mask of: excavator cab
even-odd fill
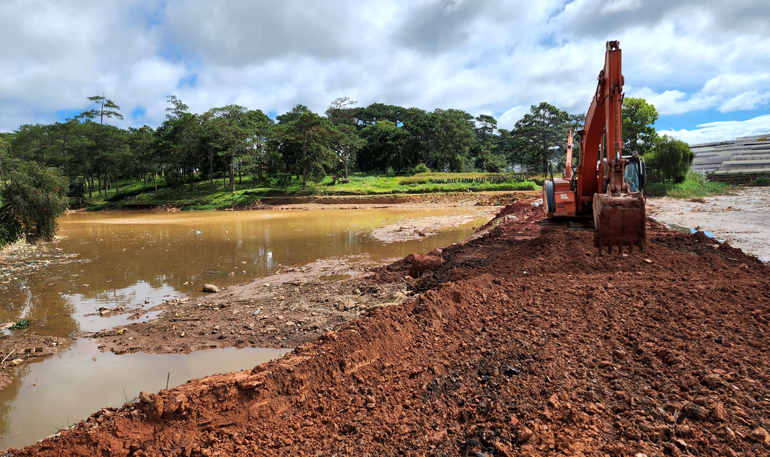
[[[627,157],[629,162],[626,166],[624,174],[624,182],[629,185],[629,192],[643,192],[646,186],[646,177],[644,160],[636,156]]]

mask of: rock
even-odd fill
[[[139,402],[142,403],[152,403],[152,398],[150,394],[149,394],[145,391],[140,391],[138,398]]]
[[[504,371],[504,375],[508,377],[515,376],[519,375],[520,374],[519,370],[511,366],[507,366],[506,370]]]
[[[536,434],[532,430],[527,427],[523,427],[519,429],[518,433],[517,444],[525,444],[530,442],[534,440]]]
[[[558,398],[557,394],[554,394],[549,397],[547,402],[550,407],[555,408],[559,408],[560,406],[559,398]]]
[[[723,384],[720,376],[716,374],[710,374],[703,377],[701,381],[702,384],[711,389],[714,389],[719,387]]]
[[[767,447],[770,447],[770,435],[764,428],[758,427],[749,432],[748,438],[752,440],[762,444]]]
[[[11,361],[8,363],[12,366],[17,366],[23,363],[23,360],[21,359],[15,359]]]
[[[5,323],[1,325],[0,326],[0,330],[3,330],[8,329],[14,325],[16,323],[12,322],[7,322],[9,323]]]
[[[202,292],[213,293],[217,293],[221,290],[218,287],[212,284],[205,284],[202,289]]]
[[[684,416],[696,420],[702,420],[706,418],[709,412],[704,408],[694,403],[689,403],[684,406],[683,410]]]
[[[744,263],[743,263],[739,266],[739,270],[740,269],[745,271],[749,269],[748,265]]]
[[[714,340],[716,343],[721,344],[723,343],[723,337],[722,335],[718,335]]]
[[[714,406],[710,413],[710,416],[712,420],[720,422],[724,422],[726,420],[724,404],[718,401]]]
[[[428,255],[416,253],[417,254],[411,254],[404,259],[411,265],[408,275],[414,278],[418,278],[427,271],[434,271],[438,270],[443,260],[441,256],[433,255]]]
[[[615,349],[613,352],[613,356],[616,360],[620,361],[626,358],[626,352],[622,350],[618,349]]]

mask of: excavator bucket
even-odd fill
[[[632,193],[616,196],[612,196],[608,194],[595,194],[593,201],[595,232],[594,242],[601,255],[603,249],[612,254],[613,247],[618,246],[618,253],[623,253],[623,246],[628,246],[629,253],[633,251],[634,246],[644,249],[646,245],[646,232],[645,228],[646,220],[645,199],[641,193]]]

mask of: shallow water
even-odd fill
[[[101,353],[93,340],[80,339],[63,352],[45,360],[20,366],[17,375],[24,381],[14,383],[0,392],[0,427],[4,432],[0,444],[2,448],[23,446],[55,433],[60,429],[84,419],[105,406],[119,406],[136,398],[140,390],[155,392],[165,388],[167,380],[169,388],[177,386],[189,380],[213,374],[243,370],[282,356],[290,350],[254,348],[237,349],[231,348],[199,351],[188,354],[149,354],[137,353],[117,356],[111,353]]]
[[[413,241],[386,244],[369,237],[369,230],[412,218],[459,214],[476,214],[474,209],[426,210],[377,209],[371,210],[272,211],[169,213],[139,212],[124,213],[74,213],[60,217],[59,246],[65,254],[76,254],[81,262],[48,266],[0,286],[0,322],[14,322],[23,318],[33,320],[29,331],[60,337],[83,331],[96,331],[128,323],[127,314],[104,318],[98,315],[99,307],[152,307],[169,298],[198,294],[204,282],[224,286],[271,274],[280,266],[299,265],[322,258],[356,254],[364,261],[376,261],[434,249],[460,241],[472,233],[472,227],[487,221],[480,217],[472,223]],[[106,406],[119,406],[142,390],[153,392],[165,387],[166,373],[171,370],[171,385],[218,372],[250,368],[275,356],[278,352],[270,349],[212,350],[187,354],[148,355],[136,354],[118,356],[98,352],[91,341],[80,340],[57,357],[19,366],[15,382],[0,393],[0,448],[27,445]],[[150,313],[141,320],[155,317]]]

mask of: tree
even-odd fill
[[[253,137],[253,126],[249,117],[247,108],[237,105],[228,105],[224,107],[211,109],[207,113],[218,136],[220,150],[226,151],[226,155],[228,163],[228,167],[230,187],[231,192],[235,192],[235,171],[236,159],[247,150],[247,146],[249,139]]]
[[[249,161],[245,169],[258,179],[262,178],[262,169],[267,166],[268,158],[268,144],[272,138],[274,121],[260,110],[249,110],[248,116],[251,132],[251,138],[249,139],[248,152],[245,158]]]
[[[335,127],[337,131],[337,135],[335,135],[334,147],[335,151],[340,159],[344,164],[345,174],[345,178],[349,179],[349,163],[355,160],[357,152],[363,148],[366,144],[366,140],[362,139],[359,135],[355,127],[347,124],[340,124]]]
[[[5,168],[7,164],[10,153],[10,143],[4,138],[0,135],[0,188],[2,188],[4,184],[5,180]]]
[[[170,106],[165,109],[167,119],[177,119],[181,118],[183,114],[188,112],[189,107],[180,100],[178,98],[176,95],[168,95],[167,98],[167,102]]]
[[[295,146],[294,153],[299,152],[296,158],[297,170],[301,170],[303,186],[303,191],[306,190],[307,178],[309,173],[318,174],[325,172],[325,168],[335,161],[336,156],[330,146],[337,132],[328,120],[311,111],[302,105],[297,105],[291,112],[279,117],[278,135],[285,146]]]
[[[656,142],[654,150],[650,157],[647,158],[648,163],[651,167],[660,171],[664,180],[672,180],[677,183],[684,181],[695,157],[688,144],[665,135]]]
[[[653,125],[658,118],[658,113],[653,105],[647,103],[644,99],[638,98],[624,98],[622,108],[622,130],[624,142],[624,148],[627,153],[635,152],[640,155],[644,155],[652,151],[658,139],[658,135]]]
[[[437,124],[432,144],[432,151],[435,159],[439,165],[435,168],[441,169],[445,165],[449,165],[451,160],[457,163],[455,156],[460,156],[464,159],[468,154],[469,150],[475,139],[475,134],[473,120],[475,119],[468,113],[460,110],[450,109],[445,110],[437,109],[433,113],[437,118]]]
[[[512,139],[509,161],[531,171],[541,170],[545,172],[549,161],[563,161],[566,150],[566,146],[569,128],[578,122],[579,116],[573,116],[543,101],[538,105],[532,105],[530,112],[517,122],[512,132]]]
[[[22,238],[31,244],[41,240],[49,241],[53,239],[57,228],[56,218],[67,208],[68,201],[66,196],[68,185],[67,180],[58,170],[41,166],[34,162],[27,162],[17,171],[10,172],[8,177],[10,182],[0,191],[0,247]]]
[[[504,162],[499,159],[496,153],[497,149],[496,138],[495,133],[497,129],[497,121],[493,116],[487,115],[481,115],[475,118],[475,127],[476,141],[471,150],[471,154],[475,161],[475,167],[479,170],[497,171],[504,166]]]
[[[386,173],[389,167],[397,171],[402,171],[409,167],[409,162],[404,156],[408,133],[405,129],[397,127],[393,122],[386,120],[382,120],[368,126],[361,131],[361,136],[366,142],[366,158],[364,162],[364,166],[370,169],[376,169]]]
[[[157,182],[155,177],[158,170],[158,158],[155,152],[154,143],[154,130],[149,126],[146,125],[140,128],[129,128],[128,144],[135,164],[135,169],[140,175],[144,177],[144,185],[147,186],[147,180],[148,174],[152,176],[154,188],[157,192]]]
[[[350,99],[351,98],[346,96],[336,98],[331,102],[325,113],[325,114],[334,125],[342,123],[352,125],[356,124],[354,119],[357,110],[355,108],[357,101]]]
[[[92,96],[86,98],[97,105],[97,109],[90,109],[80,114],[89,119],[93,119],[98,116],[100,121],[100,125],[104,125],[104,117],[110,118],[114,117],[122,120],[123,116],[117,111],[121,108],[111,100],[107,99],[103,96]]]

